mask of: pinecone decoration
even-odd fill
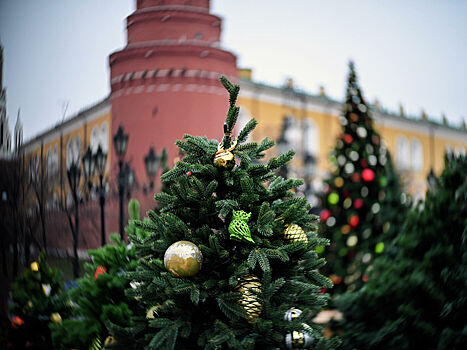
[[[230,224],[228,229],[230,234],[230,238],[239,241],[246,241],[251,243],[255,243],[253,239],[251,238],[251,234],[250,229],[248,225],[248,221],[252,213],[247,213],[241,210],[239,211],[233,210],[233,218]]]
[[[235,289],[243,294],[242,295],[238,302],[246,311],[248,314],[247,322],[251,322],[261,314],[262,305],[257,294],[261,289],[261,284],[259,278],[253,275],[247,275],[239,278],[239,283]]]
[[[308,238],[304,231],[299,225],[295,224],[287,224],[284,233],[284,238],[288,241],[292,243],[295,242],[299,242],[308,243]]]

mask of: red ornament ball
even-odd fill
[[[320,214],[320,218],[323,222],[327,221],[327,220],[331,215],[331,214],[330,210],[326,209],[325,209],[323,210],[322,210]]]
[[[24,321],[18,316],[14,316],[11,322],[11,326],[12,328],[16,328],[24,324]]]
[[[352,215],[349,219],[349,225],[354,228],[354,227],[358,226],[359,222],[359,218],[358,215]]]
[[[373,170],[367,168],[362,171],[362,179],[366,182],[370,182],[374,180],[375,178],[375,174]]]
[[[363,205],[363,200],[359,198],[357,198],[354,202],[354,206],[356,209],[360,209]]]
[[[192,172],[190,171],[186,173],[187,176],[191,176],[192,174]]]
[[[353,142],[353,138],[352,135],[349,134],[345,134],[344,137],[344,141],[349,144],[351,144]]]
[[[353,173],[351,177],[351,180],[356,183],[360,181],[360,177],[359,173]]]
[[[362,281],[366,283],[369,279],[367,275],[366,274],[362,276]]]
[[[360,165],[364,168],[367,168],[368,166],[368,161],[364,158],[363,157],[360,161]]]
[[[96,280],[99,276],[99,275],[107,273],[107,271],[106,267],[102,266],[99,266],[98,268],[97,266],[94,276]]]

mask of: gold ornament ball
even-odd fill
[[[261,283],[258,277],[251,275],[247,275],[239,278],[239,282],[235,290],[243,294],[242,295],[238,302],[245,310],[248,315],[247,321],[251,322],[258,317],[261,313],[262,309],[262,305],[257,294],[257,293],[261,291]]]
[[[39,264],[37,262],[33,262],[32,264],[31,262],[31,270],[35,272],[39,271]]]
[[[51,321],[54,323],[61,323],[62,321],[61,315],[58,313],[52,313],[50,316]]]
[[[202,266],[203,257],[201,252],[197,246],[193,243],[188,241],[178,241],[170,246],[166,251],[164,257],[164,266],[174,277],[190,277],[196,275],[200,270]]]
[[[117,342],[115,338],[111,336],[109,336],[105,339],[104,346],[104,347],[108,346],[112,346],[116,344]]]
[[[298,242],[308,243],[308,238],[304,231],[299,225],[295,224],[288,224],[284,232],[284,238],[291,243]]]

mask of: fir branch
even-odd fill
[[[242,143],[247,140],[247,139],[249,135],[256,127],[258,123],[256,119],[250,119],[240,132],[237,139],[238,141],[238,143]]]

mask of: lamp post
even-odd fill
[[[99,199],[101,218],[101,239],[102,245],[103,247],[106,243],[105,216],[105,204],[106,200],[105,195],[105,188],[104,177],[107,159],[107,153],[103,151],[99,144],[97,151],[93,157],[96,170],[99,177],[99,184],[98,189],[99,195]]]
[[[436,177],[434,173],[433,168],[431,168],[429,173],[427,177],[427,182],[429,190],[433,191],[435,189],[436,185],[437,178]]]
[[[122,126],[120,125],[113,139],[116,153],[119,159],[119,172],[118,177],[119,199],[119,231],[121,239],[124,240],[124,212],[123,207],[125,184],[125,175],[123,167],[123,159],[126,152],[129,137],[128,134],[125,134]]]
[[[280,136],[277,142],[277,146],[280,154],[284,154],[290,149],[290,145],[289,142],[286,137],[287,132],[290,126],[291,122],[289,117],[285,117],[283,123]],[[280,174],[283,178],[287,178],[288,172],[287,165],[283,165],[279,170],[279,176]]]
[[[88,187],[88,195],[91,191],[92,187],[92,179],[94,175],[95,169],[95,163],[94,161],[92,152],[90,147],[89,146],[83,157],[83,164],[84,172]]]
[[[79,206],[77,190],[79,186],[81,174],[80,166],[78,162],[73,162],[67,171],[67,175],[70,188],[72,192],[73,199],[75,206],[75,224],[73,232],[73,250],[74,254],[73,265],[73,271],[74,277],[79,277],[79,262],[77,249],[79,233]]]
[[[148,153],[144,159],[144,161],[148,178],[150,179],[150,183],[149,188],[151,191],[154,187],[154,178],[157,172],[158,168],[158,157],[155,152],[153,147],[150,147],[149,153]]]

